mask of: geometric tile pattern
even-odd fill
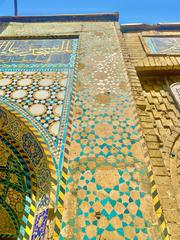
[[[0,40],[0,46],[2,51],[0,55],[0,89],[1,101],[13,108],[13,112],[19,111],[18,115],[22,115],[23,121],[33,132],[41,144],[41,129],[43,129],[44,141],[48,143],[54,151],[52,153],[56,158],[56,172],[59,173],[58,179],[62,178],[60,173],[64,148],[64,144],[66,140],[66,131],[70,107],[74,69],[74,63],[76,55],[77,39],[55,39],[51,40],[47,39],[20,40]],[[15,236],[19,233],[19,239],[28,239],[32,233],[31,239],[44,238],[49,212],[48,206],[55,207],[56,200],[55,198],[56,190],[58,190],[57,195],[59,194],[59,182],[56,186],[56,179],[52,179],[51,199],[49,199],[48,191],[44,187],[49,184],[49,176],[46,170],[46,162],[42,161],[39,165],[38,159],[43,157],[42,152],[37,143],[34,142],[34,138],[28,133],[19,132],[19,126],[16,127],[16,135],[24,134],[20,141],[23,141],[23,149],[31,159],[33,166],[29,168],[34,171],[38,175],[36,180],[41,182],[36,184],[29,173],[27,182],[29,187],[35,189],[37,186],[45,189],[38,196],[34,197],[30,191],[27,196],[27,190],[23,189],[23,205],[19,221],[22,219],[22,226],[17,222],[15,228],[16,234],[12,231],[13,235],[3,227],[1,236],[5,236],[5,232],[9,233],[8,237]],[[7,179],[11,179],[12,173],[5,166],[2,170],[6,175]],[[7,198],[3,196],[8,201],[8,205],[11,209],[11,202],[15,207],[17,202],[9,200],[9,194],[7,191]],[[22,150],[16,145],[17,158],[17,162],[22,154]],[[43,150],[49,159],[50,157],[46,144],[42,143]],[[10,134],[14,134],[15,128],[15,123],[10,122],[8,127],[14,128]],[[4,109],[0,115],[1,124],[4,124]],[[15,142],[10,138],[10,143],[19,145],[19,135]],[[53,177],[55,169],[51,169],[52,159],[50,159],[51,163],[50,168]],[[12,219],[19,219],[14,214],[10,214]],[[24,174],[27,175],[28,171],[24,170],[22,179],[24,180]],[[36,130],[32,126],[30,120],[35,124]],[[10,188],[11,192],[11,185],[6,184],[6,188]],[[6,135],[4,131],[1,134],[1,138]],[[5,136],[6,144],[9,137]],[[19,176],[13,176],[20,179],[21,173]],[[18,193],[14,193],[13,196],[18,196]],[[8,119],[11,118],[8,112]],[[17,124],[22,125],[21,121]],[[48,195],[42,196],[43,193]],[[4,212],[4,216],[8,215]],[[11,117],[13,121],[14,117]]]
[[[66,136],[65,151],[61,151],[60,161],[60,173],[59,171],[60,179],[61,179],[60,183],[59,196],[57,193],[57,208],[56,215],[54,223],[54,233],[49,233],[51,237],[52,234],[58,236],[60,235],[62,220],[62,215],[64,203],[65,195],[66,185],[68,170],[69,150],[71,143],[71,137],[73,118],[73,114],[76,98],[76,76],[77,76],[75,73],[73,83],[72,90],[71,102],[68,104],[66,105],[70,106],[69,111],[68,122],[65,132],[67,133]],[[78,70],[78,55],[79,49],[77,49],[77,56],[74,70],[75,72],[76,73]]]
[[[32,115],[46,130],[53,139],[54,143],[58,143],[59,132],[59,128],[63,107],[65,95],[67,84],[68,74],[68,70],[63,70],[63,68],[61,72],[54,73],[50,72],[51,73],[33,72],[35,73],[27,72],[19,72],[13,73],[9,72],[1,73],[0,90],[0,95],[11,99],[20,105]]]
[[[18,236],[20,224],[23,217],[25,221],[24,213],[30,208],[26,205],[27,203],[27,197],[31,197],[32,193],[36,195],[36,199],[46,192],[49,192],[50,188],[50,176],[49,169],[47,168],[45,156],[39,144],[35,139],[33,135],[29,132],[28,128],[23,125],[21,121],[17,121],[16,117],[11,113],[10,113],[1,106],[0,112],[1,142],[1,146],[0,150],[1,156],[0,173],[1,177],[0,181],[2,189],[1,190],[1,209],[3,213],[6,209],[6,215],[3,214],[6,225],[5,229],[1,228],[0,236],[13,237]],[[10,215],[15,226],[16,231],[15,233],[10,231],[10,236],[6,230],[9,226],[10,221],[5,221],[7,220],[7,214]],[[30,210],[31,215],[31,219],[28,223],[32,225],[32,214]],[[46,177],[46,182],[44,182],[44,177]]]
[[[149,176],[151,187],[151,193],[153,198],[154,206],[156,213],[157,217],[158,216],[160,228],[161,228],[162,234],[164,240],[169,240],[169,236],[167,227],[166,218],[165,220],[164,216],[160,202],[159,198],[156,184],[153,178],[153,173],[152,169],[150,165],[150,162],[149,164],[149,168],[148,166],[149,172]]]
[[[19,230],[19,224],[24,213],[25,197],[27,193],[27,187],[25,181],[25,176],[24,171],[20,162],[18,158],[12,150],[6,143],[1,140],[0,143],[0,160],[1,158],[0,165],[0,206],[2,213],[1,217],[3,218],[4,224],[0,228],[0,237],[5,236],[5,234],[13,236],[17,234]],[[12,217],[12,221],[11,226],[12,226],[9,230],[9,217]]]
[[[29,238],[31,234],[34,221],[34,217],[36,209],[36,200],[34,196],[34,195],[30,196],[26,196],[26,200],[24,214],[22,218],[22,220],[19,233],[18,236],[18,240],[22,239],[24,240]]]
[[[157,216],[159,221],[159,225],[161,229],[163,239],[169,239],[169,229],[167,228],[168,222],[166,218],[164,217],[167,217],[166,213],[162,210],[164,210],[161,200],[161,196],[158,193],[158,188],[156,184],[155,177],[159,171],[156,170],[154,175],[154,168],[152,168],[152,166],[156,168],[157,164],[157,162],[154,163],[150,156],[152,156],[151,153],[155,150],[153,149],[157,149],[160,147],[159,140],[158,143],[155,148],[152,142],[152,139],[149,138],[148,141],[146,138],[142,137],[141,141],[144,151],[144,160],[147,162],[148,166],[148,175],[151,188],[151,194],[153,199],[154,207]],[[146,133],[151,134],[151,130],[147,131],[147,129],[143,129],[141,127],[145,128],[149,128],[148,122],[149,123],[150,123],[149,118],[147,122],[146,114],[144,111],[140,111],[140,109],[144,110],[145,109],[139,103],[140,98],[139,93],[141,92],[143,95],[143,91],[139,91],[138,92],[136,102],[139,106],[139,111],[137,112],[135,103],[134,102],[135,110],[135,114],[137,119],[139,123],[139,131],[140,135],[143,136],[145,132],[142,131],[146,130]],[[133,87],[138,85],[134,77],[131,80],[131,76],[132,76],[136,75],[134,67],[131,62],[127,61],[127,58],[129,61],[129,54],[128,56],[126,47],[123,42],[125,40],[121,37],[120,36],[120,40],[123,45],[123,48],[125,59],[126,64],[128,72],[131,82],[131,86],[133,90],[137,91],[137,87]],[[155,82],[155,90],[156,90],[153,95],[158,97],[159,101],[160,99],[162,100],[161,96],[158,96],[157,91],[161,85],[163,83],[161,82],[156,82],[157,78],[157,76],[153,76],[151,81],[148,75],[148,79],[147,83],[152,84]],[[165,91],[161,90],[162,94]],[[141,118],[142,124],[142,126],[140,120]],[[155,124],[154,126],[151,128],[155,128]],[[145,142],[145,138],[147,141],[147,143]],[[144,107],[147,107],[147,103],[146,105]],[[139,120],[139,116],[141,116],[140,119]],[[149,144],[149,139],[150,141],[151,143]],[[155,157],[154,153],[153,156]],[[157,157],[156,160],[158,159]],[[162,77],[161,80],[162,81]]]
[[[49,66],[36,65],[16,64],[8,68],[16,73],[6,73],[7,66],[2,66],[2,72],[3,79],[1,83],[5,82],[5,86],[1,86],[1,95],[12,99],[13,103],[26,109],[47,132],[52,138],[60,152],[60,157],[57,161],[58,185],[51,188],[58,188],[55,201],[59,201],[56,207],[61,206],[60,210],[55,213],[53,208],[48,208],[49,199],[48,193],[40,197],[37,202],[34,198],[30,199],[26,197],[25,215],[23,215],[23,223],[20,229],[20,239],[45,239],[45,230],[48,235],[47,239],[52,239],[51,228],[53,233],[54,216],[59,220],[55,226],[53,239],[83,239],[87,240],[104,239],[121,239],[130,240],[147,239],[162,239],[160,228],[153,204],[152,191],[150,170],[143,153],[144,152],[138,123],[134,111],[133,100],[130,94],[126,72],[116,32],[112,23],[106,25],[106,31],[99,31],[90,25],[88,31],[82,32],[80,37],[79,66],[76,88],[77,93],[74,108],[74,119],[72,120],[72,108],[70,108],[72,89],[74,61],[66,67],[53,67],[50,62]],[[67,94],[67,98],[58,99],[58,109],[53,109],[57,97],[55,89],[59,87],[58,91]],[[25,145],[25,150],[32,156],[35,144],[32,148]],[[48,86],[41,86],[40,82],[44,79],[52,84]],[[59,125],[50,129],[48,124],[52,124],[59,120]],[[57,111],[62,111],[61,117],[55,119]],[[59,131],[56,136],[52,134],[58,127]],[[33,109],[34,104],[42,104],[44,108],[37,105]],[[78,45],[74,43],[74,54]],[[28,136],[27,144],[33,140]],[[43,176],[42,186],[47,177]],[[35,114],[42,111],[41,117]],[[56,81],[60,81],[60,85],[55,85]],[[42,167],[38,173],[43,174]],[[31,160],[36,161],[35,155]],[[47,113],[43,110],[48,108]],[[42,133],[39,133],[39,140]],[[38,59],[33,57],[33,61]],[[43,69],[47,69],[46,74]],[[67,179],[67,169],[69,170]]]
[[[147,175],[147,170],[139,159],[134,157],[132,161],[133,154],[132,150],[134,145],[138,144],[139,139],[133,125],[131,130],[132,134],[125,132],[131,122],[129,118],[128,123],[124,120],[121,124],[121,128],[120,132],[113,128],[111,121],[106,122],[106,113],[99,116],[90,114],[89,116],[85,115],[87,119],[87,123],[91,123],[88,128],[88,132],[80,138],[80,133],[74,132],[72,140],[74,152],[72,153],[73,159],[70,163],[69,170],[70,172],[68,182],[67,194],[72,194],[76,196],[77,200],[76,218],[80,219],[81,223],[81,229],[77,229],[74,224],[76,220],[70,219],[67,223],[72,226],[73,232],[82,231],[84,239],[94,239],[98,236],[100,237],[103,233],[116,236],[116,239],[121,239],[120,236],[126,239],[131,239],[132,237],[148,239],[147,226],[153,226],[150,222],[143,217],[143,207],[144,203],[147,199],[144,191],[141,187],[139,181],[141,175]],[[104,129],[108,129],[109,132],[113,131],[113,135],[110,139],[106,138],[107,131]],[[79,128],[87,129],[87,125],[82,126],[81,118],[79,118]],[[118,121],[119,117],[123,119],[123,115],[113,117],[113,121]],[[105,178],[114,180],[106,184]],[[139,170],[133,167],[137,165],[141,166]],[[118,107],[114,107],[114,113],[118,111]],[[87,107],[84,112],[91,111]],[[104,172],[107,168],[109,173]],[[123,101],[127,105],[128,101]],[[61,227],[66,227],[65,223]],[[94,134],[96,130],[98,135]],[[76,239],[76,234],[73,239]],[[81,154],[83,157],[81,160]]]
[[[127,240],[134,239],[162,239],[161,232],[154,209],[149,179],[148,166],[144,159],[143,148],[141,144],[141,136],[139,132],[139,126],[134,113],[133,101],[129,90],[126,72],[119,46],[119,42],[115,31],[109,29],[109,32],[98,31],[84,34],[81,38],[81,50],[84,54],[80,56],[79,72],[77,86],[77,90],[71,141],[69,152],[69,168],[62,221],[61,233],[59,239],[85,239],[89,240],[100,239],[123,239]]]

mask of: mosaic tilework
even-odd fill
[[[62,68],[61,72],[54,73],[30,72],[15,72],[13,73],[9,72],[1,73],[0,75],[1,79],[0,84],[0,95],[11,99],[15,102],[20,105],[32,115],[46,130],[52,138],[56,146],[59,142],[60,134],[60,125],[61,117],[63,110],[63,104],[65,100],[66,96],[66,90],[69,85],[67,82],[69,78],[70,82],[68,70]]]
[[[45,210],[37,215],[36,216],[35,223],[32,236],[32,240],[34,240],[38,238],[36,237],[41,238],[45,235],[45,233],[46,228],[48,213],[48,209],[45,209]]]
[[[6,71],[4,70],[11,71],[23,71],[28,69],[34,71],[56,71],[60,68],[70,66],[68,67],[73,67],[74,63],[74,56],[75,50],[74,46],[76,43],[76,39],[52,39],[0,39],[0,71]]]
[[[16,236],[17,227],[18,226],[14,225],[15,219],[14,220],[13,218],[13,213],[11,216],[2,204],[0,204],[1,219],[3,219],[3,220],[0,227],[0,233],[4,233],[0,235],[0,236],[5,238],[5,237],[9,236],[12,237]],[[14,221],[13,223],[13,219]]]
[[[36,210],[35,205],[36,203],[34,195],[30,196],[26,195],[26,200],[25,198],[26,203],[25,204],[24,215],[23,215],[20,227],[20,230],[18,236],[18,240],[24,239],[28,239],[30,234],[29,235],[29,230],[30,232],[33,225],[34,217],[34,215]]]
[[[80,42],[81,48],[76,100],[71,143],[69,154],[69,171],[66,190],[61,233],[60,239],[123,239],[127,240],[132,239],[162,239],[161,232],[154,209],[151,193],[151,188],[148,177],[148,165],[145,161],[141,141],[141,136],[139,132],[139,128],[134,111],[128,85],[125,67],[124,66],[117,36],[115,30],[110,30],[106,32],[89,32],[81,36]]]
[[[59,62],[58,69],[51,69],[51,66],[55,67],[55,64],[52,60],[53,58],[56,63],[57,59],[51,55],[55,51],[51,49],[39,50],[38,54],[44,54],[46,51],[46,64],[44,63],[44,67],[38,68],[37,64],[34,63],[37,68],[31,66],[31,61],[30,63],[24,60],[27,63],[21,66],[24,58],[22,58],[23,54],[20,50],[16,49],[17,53],[20,53],[19,59],[13,51],[16,56],[12,57],[7,54],[9,61],[7,71],[16,71],[14,72],[1,72],[0,91],[0,95],[11,99],[19,104],[28,111],[42,124],[45,129],[47,129],[53,139],[56,146],[58,144],[62,137],[60,126],[60,122],[63,114],[63,106],[64,102],[69,101],[69,96],[65,92],[70,92],[73,76],[74,61],[76,56],[77,40],[75,39],[69,40],[49,39],[48,44],[41,44],[47,47],[52,45],[54,47],[53,43],[57,46],[57,41],[61,41],[61,52]],[[36,45],[35,46],[46,40],[38,39],[40,40],[15,40],[18,41],[25,41],[26,49],[25,49],[27,53],[24,53],[26,57],[30,57],[32,53],[32,44]],[[39,72],[23,72],[17,73],[17,71],[21,71],[24,70],[28,71],[35,70]],[[45,60],[38,57],[38,62],[43,63]],[[38,71],[52,71],[47,73],[41,73]],[[0,56],[0,59],[3,63],[4,59],[3,56]],[[18,58],[19,63],[16,63],[16,58]],[[39,41],[38,44],[35,44],[34,41]],[[2,67],[1,71],[7,70]],[[5,62],[0,65],[4,66]],[[2,44],[4,46],[8,43]],[[52,73],[58,71],[56,74]],[[9,47],[12,44],[8,44]],[[6,54],[3,51],[2,54]],[[14,66],[15,62],[17,66]],[[33,54],[32,58],[34,58]]]
[[[18,104],[12,100],[4,97],[2,96],[0,96],[0,100],[1,104],[3,104],[5,108],[12,112],[20,118],[20,121],[22,121],[27,125],[28,125],[31,130],[36,133],[37,136],[41,136],[44,140],[48,146],[49,150],[51,153],[53,157],[54,164],[57,166],[55,158],[56,159],[58,159],[58,153],[57,149],[54,145],[53,139],[43,126],[40,123],[40,122],[35,119],[29,112],[24,109]]]
[[[27,188],[26,184],[24,180],[25,176],[24,171],[17,157],[14,152],[10,149],[6,143],[0,140],[0,156],[1,154],[0,161],[0,204],[2,212],[4,217],[5,225],[0,227],[0,236],[7,234],[7,235],[11,234],[12,236],[17,234],[19,230],[19,224],[23,214],[25,202],[25,197],[27,193]],[[9,225],[9,219],[10,215],[12,218],[12,227],[8,231]],[[3,230],[6,229],[6,231]],[[15,212],[15,217],[14,215]]]
[[[38,143],[25,125],[21,122],[11,113],[6,110],[1,106],[0,113],[0,138],[1,146],[0,150],[1,154],[0,171],[1,195],[0,202],[3,207],[11,217],[15,226],[17,232],[13,236],[17,236],[19,232],[19,229],[22,217],[24,217],[24,208],[26,212],[26,204],[25,206],[27,195],[31,196],[33,191],[36,195],[36,199],[42,195],[42,193],[49,192],[50,190],[50,174],[46,164],[47,164],[43,151]],[[1,229],[0,236],[12,236],[12,234],[9,235],[5,230]],[[47,178],[45,183],[44,178]]]
[[[53,239],[123,239],[127,240],[132,239],[161,239],[161,233],[153,207],[153,203],[151,195],[151,187],[148,180],[148,171],[147,164],[144,162],[143,151],[140,141],[140,135],[138,131],[138,126],[132,108],[132,102],[127,85],[127,79],[120,50],[119,45],[113,23],[108,25],[101,23],[100,28],[104,28],[106,31],[97,31],[97,27],[91,23],[77,28],[84,28],[88,31],[81,34],[79,54],[80,58],[79,71],[76,86],[77,90],[76,103],[74,113],[75,117],[73,121],[71,113],[69,120],[72,126],[67,128],[68,118],[68,110],[70,110],[70,102],[71,98],[67,98],[64,104],[64,109],[67,109],[63,115],[61,125],[64,132],[63,138],[58,147],[62,145],[62,151],[65,147],[64,160],[62,153],[58,165],[59,176],[62,175],[59,196],[58,207],[61,202],[61,210],[56,212],[57,226],[55,223],[55,233]],[[30,211],[27,209],[21,226],[20,239],[26,239],[30,238],[31,230],[34,229],[34,238],[40,237],[44,240],[44,228],[46,222],[48,198],[44,207],[43,203],[43,195],[37,205],[29,199],[27,206],[30,206]],[[48,29],[38,27],[39,31],[56,32],[59,28],[58,24],[52,23]],[[19,34],[29,33],[33,31],[37,32],[37,28],[33,28],[27,24],[27,28],[19,29]],[[29,116],[25,121],[28,125],[28,119],[31,119],[31,123],[36,124],[46,137],[42,124]],[[48,209],[48,224],[55,214],[52,207]],[[42,138],[41,132],[31,126],[31,130]],[[67,170],[69,161],[68,185],[66,189]],[[12,104],[17,109],[22,105],[17,105],[15,101]],[[59,212],[64,214],[62,224]],[[61,233],[57,234],[56,229],[58,226],[58,231],[62,227]],[[52,239],[51,231],[48,235],[47,239]],[[72,23],[69,28],[74,30],[74,26]],[[24,117],[29,115],[22,110]],[[69,90],[70,95],[72,91],[72,85]],[[65,198],[64,212],[63,209],[63,202]],[[69,137],[72,129],[72,139]],[[67,145],[64,144],[67,137]],[[63,165],[63,173],[60,172]],[[64,31],[68,31],[65,26]],[[47,143],[45,136],[44,142]],[[50,200],[54,199],[54,195]],[[69,146],[72,141],[70,149]]]
[[[0,131],[1,135],[1,139],[7,146],[12,145],[13,152],[15,153],[23,167],[24,170],[30,172],[32,184],[32,189],[36,187],[40,188],[43,193],[49,191],[48,182],[43,182],[44,177],[46,176],[48,181],[48,175],[42,170],[47,167],[47,163],[46,158],[49,158],[48,154],[45,153],[46,149],[44,145],[43,148],[34,135],[36,132],[31,133],[31,129],[22,122],[11,112],[1,106],[0,111],[3,114],[0,119],[1,127]],[[33,181],[33,176],[38,173],[41,172],[41,178],[36,179],[39,183]],[[27,182],[27,186],[31,183]],[[14,125],[18,122],[18,125]],[[24,161],[21,160],[23,157]],[[50,173],[53,174],[53,172]]]
[[[0,63],[1,68],[0,79],[0,99],[2,103],[20,117],[20,122],[12,123],[8,125],[12,129],[12,134],[21,135],[23,130],[19,132],[19,128],[18,123],[21,127],[21,119],[36,136],[40,143],[42,142],[41,146],[35,141],[33,136],[28,132],[23,134],[21,147],[23,148],[23,154],[28,155],[31,165],[33,166],[29,168],[37,173],[33,183],[30,172],[28,183],[32,187],[33,193],[37,194],[33,200],[31,197],[27,200],[27,195],[24,191],[24,208],[20,230],[19,239],[28,239],[31,235],[31,239],[44,238],[49,212],[48,208],[54,209],[56,202],[56,191],[60,189],[59,182],[57,186],[57,178],[61,179],[62,160],[64,148],[64,143],[66,139],[66,131],[70,107],[74,69],[74,62],[76,54],[77,40],[75,39],[69,40],[65,39],[61,41],[62,45],[58,45],[61,52],[55,53],[55,48],[50,49],[43,45],[43,49],[39,48],[38,53],[31,50],[35,47],[30,40],[25,42],[26,47],[24,49],[25,53],[22,53],[22,49],[9,49],[0,58],[3,63]],[[51,159],[48,171],[46,168],[46,163],[42,161],[39,163],[40,159],[44,157],[43,152]],[[49,173],[49,169],[51,172],[51,189],[46,188],[50,181]],[[6,119],[2,113],[1,120],[3,126]],[[18,233],[20,224],[18,222],[16,229],[16,236]],[[46,201],[41,196],[46,193],[48,193]],[[19,43],[14,42],[12,47],[16,46],[20,47]],[[43,135],[46,144],[41,141]],[[6,49],[11,44],[5,43]],[[18,145],[18,139],[16,139],[16,145]],[[55,173],[53,163],[56,166]],[[37,56],[39,53],[43,58]],[[1,133],[2,137],[6,134]],[[10,56],[13,52],[14,56]]]
[[[78,59],[79,47],[77,50],[77,58],[76,58],[74,79],[72,89],[72,94],[71,101],[70,103],[66,102],[69,107],[69,112],[68,121],[66,120],[67,123],[65,133],[66,131],[66,141],[63,147],[66,150],[61,152],[60,161],[60,173],[59,171],[61,181],[60,182],[60,186],[59,191],[57,195],[57,206],[56,215],[53,228],[54,228],[54,236],[60,236],[63,209],[65,196],[66,189],[66,185],[68,170],[68,169],[69,149],[71,144],[71,134],[72,130],[73,114],[75,104],[76,96],[77,77],[78,65]],[[52,235],[53,231],[50,233],[50,237]]]

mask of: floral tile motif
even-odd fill
[[[59,156],[63,154],[66,137],[66,129],[68,121],[74,76],[74,69],[78,39],[46,39],[6,40],[0,40],[0,100],[3,106],[8,106],[29,122],[30,130],[24,132],[23,123],[7,110],[2,107],[0,110],[0,201],[5,223],[8,223],[8,217],[12,218],[12,227],[11,231],[7,231],[8,227],[0,228],[0,237],[17,237],[20,229],[20,234],[27,239],[31,236],[25,225],[32,229],[32,239],[44,239],[46,229],[48,214],[48,206],[50,202],[55,206],[56,199],[56,190],[59,189],[59,181],[57,185],[56,180],[60,178],[59,174],[61,167],[59,160]],[[32,128],[37,130],[47,145],[39,145],[38,141],[30,131]],[[47,154],[50,159],[50,149],[51,149],[53,158],[51,165],[48,169],[45,154]],[[39,191],[34,199],[34,191]],[[51,194],[50,184],[54,187]],[[31,123],[35,124],[35,128],[32,127]],[[8,141],[13,142],[12,147]],[[25,162],[22,156],[26,156]],[[33,216],[35,216],[35,220],[33,224]],[[50,182],[50,173],[52,177]],[[51,148],[46,149],[47,146]]]
[[[40,213],[36,216],[33,232],[31,239],[34,240],[38,238],[39,239],[43,239],[44,237],[46,226],[48,213],[48,209],[46,209]]]
[[[19,160],[17,155],[16,155],[12,146],[8,145],[4,139],[0,138],[0,195],[0,204],[1,218],[6,224],[1,225],[0,230],[0,237],[3,237],[2,233],[6,235],[10,234],[15,237],[19,230],[19,225],[24,212],[25,202],[25,197],[28,191],[29,185],[29,181],[28,183],[29,176],[25,177],[24,170]],[[11,228],[9,228],[8,222],[11,222]],[[11,220],[8,219],[11,218]],[[20,160],[23,161],[25,160]]]

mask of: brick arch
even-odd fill
[[[53,201],[49,201],[53,194],[55,195],[56,189],[57,179],[56,168],[54,162],[53,156],[52,156],[48,145],[41,134],[41,132],[32,125],[31,121],[23,116],[22,112],[18,111],[11,106],[2,101],[0,108],[0,135],[16,149],[18,153],[22,156],[28,167],[30,173],[30,177],[32,188],[32,200],[28,195],[26,204],[30,210],[28,213],[24,212],[26,216],[23,221],[25,220],[25,222],[20,238],[25,234],[28,238],[30,233],[27,229],[27,226],[30,222],[32,229],[35,222],[35,215],[37,208],[39,213],[43,209],[53,205]],[[41,208],[41,201],[44,202],[44,195],[47,198],[45,203]]]

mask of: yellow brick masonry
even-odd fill
[[[125,40],[126,40],[127,48],[132,50],[129,53],[131,57],[132,61],[132,62],[138,71],[147,70],[180,70],[180,56],[148,56],[145,51],[141,40],[142,36],[151,35],[160,35],[158,34],[165,35],[180,35],[180,32],[162,32],[160,33],[156,31],[147,31],[149,32],[130,33],[124,34]]]
[[[179,181],[179,171],[178,164],[180,161],[180,155],[178,151],[180,144],[180,138],[178,139],[180,129],[178,126],[180,118],[180,114],[175,106],[172,98],[169,93],[167,83],[167,76],[157,76],[154,72],[154,76],[150,76],[146,74],[147,76],[139,78],[136,71],[137,69],[139,76],[140,71],[170,69],[176,70],[180,69],[180,57],[148,57],[141,44],[140,37],[143,34],[150,34],[154,33],[157,34],[157,32],[144,32],[142,33],[133,33],[123,34],[123,38],[121,38],[121,45],[132,90],[136,104],[142,127],[146,144],[150,158],[150,162],[152,167],[155,183],[157,187],[158,194],[164,215],[170,239],[175,240],[180,240],[180,209],[178,205],[179,198],[178,191],[179,184],[176,184],[177,189],[173,186],[175,181]],[[170,160],[174,143],[176,143],[176,155],[174,158],[174,165],[172,165]],[[170,84],[175,80],[174,76],[168,76],[168,83]]]

